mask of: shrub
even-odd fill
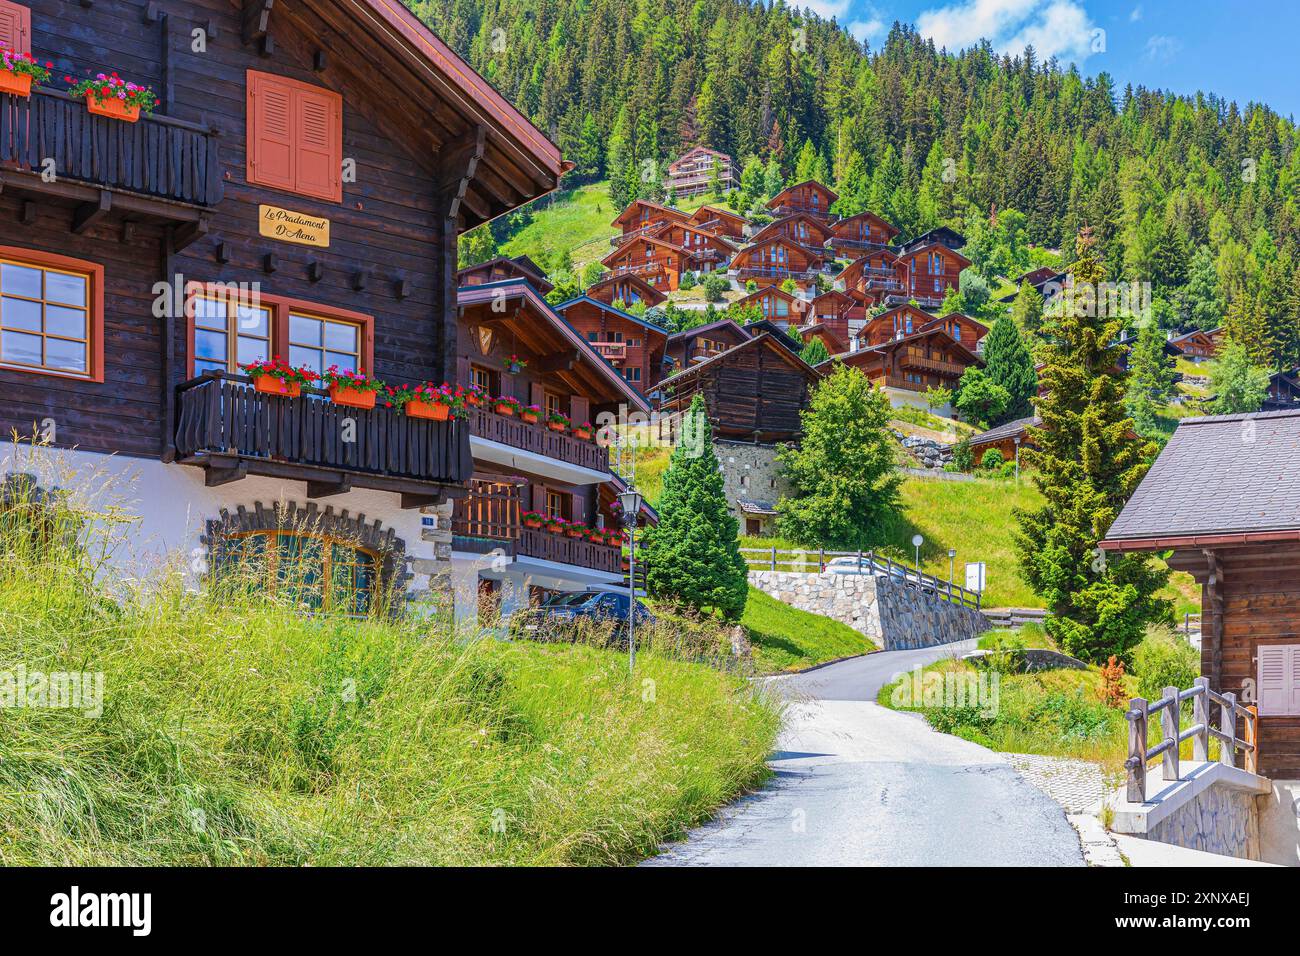
[[[958,471],[967,472],[972,471],[974,464],[974,458],[969,437],[965,437],[954,446],[953,445],[951,463]]]
[[[697,283],[697,278],[695,272],[687,271],[682,274],[679,283],[679,289],[685,291],[689,290],[695,287]]]
[[[1189,688],[1200,673],[1200,661],[1198,653],[1187,640],[1166,625],[1150,625],[1145,637],[1132,652],[1132,669],[1137,679],[1139,694],[1149,701],[1159,699],[1165,686],[1175,686],[1181,689]]]
[[[992,448],[985,451],[981,459],[981,467],[986,470],[991,471],[999,469],[1005,463],[1005,458],[999,449]]]
[[[1099,697],[1107,706],[1117,709],[1125,709],[1128,700],[1124,682],[1125,670],[1123,662],[1118,660],[1115,655],[1111,655],[1107,663],[1100,668],[1101,682],[1098,689]]]

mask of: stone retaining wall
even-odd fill
[[[1223,787],[1212,787],[1199,794],[1155,825],[1147,835],[1149,839],[1177,846],[1250,860],[1260,860],[1259,818],[1256,795]]]
[[[762,570],[752,570],[747,577],[752,586],[791,606],[839,621],[862,633],[887,650],[934,646],[973,638],[990,627],[979,611],[886,579],[866,574],[808,573]]]

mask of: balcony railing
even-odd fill
[[[657,276],[665,273],[665,268],[663,264],[655,261],[631,265],[621,265],[613,267],[611,271],[613,275],[630,275],[645,276],[650,275]]]
[[[526,423],[516,416],[500,415],[486,407],[482,406],[468,410],[469,431],[473,436],[581,467],[603,472],[609,472],[608,449],[588,440],[579,439],[571,435],[551,430],[542,423]]]
[[[656,231],[664,225],[664,221],[660,220],[648,224],[631,231],[620,234],[615,236],[610,239],[610,245],[616,248],[628,242],[646,235],[649,235]]]
[[[217,136],[214,131],[168,117],[143,115],[134,124],[89,114],[84,101],[58,91],[37,88],[29,99],[0,93],[0,163],[11,164],[24,171],[41,173],[47,160],[53,160],[60,182],[76,182],[204,207],[218,205],[223,195],[222,170],[217,151]]]
[[[359,409],[324,401],[325,391],[305,388],[299,397],[271,396],[256,391],[249,378],[218,372],[208,372],[177,387],[178,412],[175,441],[179,461],[208,467],[208,485],[257,474],[300,479],[332,486],[336,494],[351,485],[418,494],[429,491],[428,484],[462,484],[473,472],[467,424],[462,420],[442,422],[409,417],[385,408]]]
[[[522,527],[514,547],[516,555],[529,557],[611,573],[619,573],[621,569],[621,547],[594,544],[586,540]]]
[[[589,345],[601,356],[611,361],[622,361],[626,359],[627,351],[627,344],[623,342],[601,341],[589,341]]]
[[[842,248],[847,249],[868,251],[885,250],[892,248],[888,243],[863,239],[832,236],[828,241],[832,248],[838,249]]]
[[[773,210],[778,217],[782,217],[799,213],[805,213],[825,219],[836,219],[824,206],[793,202],[787,202],[773,208]]]
[[[782,267],[742,267],[735,270],[737,278],[743,281],[752,278],[793,279],[797,281],[813,281],[819,273],[815,270],[793,270]]]
[[[900,359],[900,364],[906,367],[928,370],[942,374],[960,376],[965,370],[965,366],[956,363],[932,358],[926,355],[923,349],[908,347]]]

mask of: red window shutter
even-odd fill
[[[284,77],[250,70],[247,74],[248,108],[248,182],[333,202],[342,201],[342,97],[337,93]]]
[[[295,190],[293,116],[293,96],[291,87],[281,78],[250,70],[247,75],[248,99],[247,115],[248,119],[247,141],[248,159],[247,179],[251,182],[273,188]]]
[[[341,120],[342,105],[341,96],[331,91],[303,86],[295,90],[294,105],[297,167],[295,189],[302,193],[341,202],[342,127]]]
[[[30,10],[24,6],[4,0],[0,0],[0,44],[18,53],[31,53],[31,43]]]

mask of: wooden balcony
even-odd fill
[[[654,261],[631,265],[622,265],[611,268],[612,274],[616,276],[623,275],[634,275],[642,277],[649,276],[657,276],[666,274],[666,269],[662,263]]]
[[[601,341],[589,341],[589,345],[601,356],[612,362],[625,361],[627,356],[627,344],[623,342]]]
[[[826,220],[832,220],[839,217],[834,216],[823,206],[804,203],[787,202],[773,208],[774,215],[779,218],[800,213],[805,213]]]
[[[832,236],[828,241],[831,248],[837,251],[842,249],[861,253],[871,251],[891,249],[889,243],[863,239]]]
[[[209,372],[176,388],[178,411],[175,438],[177,461],[206,468],[206,485],[214,486],[256,475],[307,481],[309,499],[341,494],[357,487],[401,493],[402,507],[413,508],[460,495],[460,487],[474,472],[466,421],[442,422],[408,417],[382,407],[370,410],[341,406],[327,400],[325,391],[305,388],[301,397],[273,396],[257,392],[249,378],[218,372]]]
[[[605,545],[597,545],[583,539],[577,539],[540,530],[522,528],[516,541],[515,552],[517,556],[524,556],[616,574],[621,572],[621,547]]]
[[[655,221],[631,231],[614,236],[610,240],[611,246],[617,248],[628,242],[646,235],[649,235],[656,231],[664,225],[664,221]]]
[[[526,423],[516,416],[504,416],[482,406],[468,410],[469,431],[472,436],[587,469],[609,473],[609,457],[607,449],[590,440],[581,440],[569,434],[552,431],[540,422],[534,424]]]
[[[818,274],[817,270],[792,270],[785,267],[775,266],[752,266],[750,267],[741,267],[734,270],[737,278],[742,281],[752,278],[758,278],[773,279],[779,281],[790,279],[797,281],[814,281]]]
[[[944,375],[961,376],[967,367],[961,364],[937,359],[927,356],[923,349],[908,347],[900,357],[899,364],[904,367],[930,371]]]
[[[89,114],[84,101],[59,91],[37,88],[29,99],[0,94],[0,180],[5,188],[79,202],[73,230],[79,233],[114,210],[179,223],[198,222],[201,213],[217,205],[223,197],[222,169],[218,157],[216,131],[169,117],[142,115],[137,123],[129,123]],[[42,175],[47,160],[53,160],[57,176],[52,182]]]

